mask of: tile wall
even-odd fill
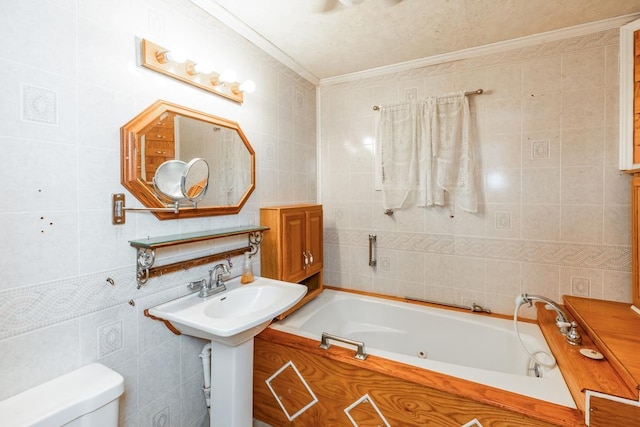
[[[331,285],[400,296],[410,296],[467,305],[474,301],[500,313],[513,314],[515,295],[524,292],[543,295],[557,300],[566,294],[623,301],[631,300],[630,249],[630,178],[617,169],[618,83],[618,30],[608,31],[386,75],[321,87],[321,195],[325,210],[325,281]],[[438,208],[410,208],[388,216],[383,213],[380,191],[374,191],[375,113],[372,105],[397,103],[460,90],[469,91],[484,88],[485,94],[469,98],[477,130],[476,163],[480,197],[479,213],[473,215],[449,206]],[[368,234],[377,234],[377,268],[368,266]]]
[[[0,144],[3,150],[3,196],[0,200],[0,389],[0,400],[96,360],[124,375],[127,390],[121,402],[121,426],[185,426],[208,425],[202,389],[201,340],[174,336],[161,324],[142,316],[143,309],[185,293],[185,283],[205,277],[209,265],[151,280],[139,291],[135,282],[135,251],[128,243],[130,239],[258,223],[260,205],[316,202],[316,88],[186,0],[119,0],[107,2],[94,0],[32,0],[21,2],[3,2],[0,6]],[[120,127],[159,98],[239,122],[257,153],[257,188],[239,215],[163,222],[148,213],[130,213],[124,226],[111,225],[110,194],[124,192],[120,182]],[[258,87],[242,106],[135,66],[136,37],[146,37],[162,46],[189,45],[190,57],[207,57],[222,67],[234,68],[240,79],[252,78]],[[247,245],[245,238],[181,246],[174,250],[159,251],[157,264],[192,255],[199,255]],[[135,199],[127,193],[127,206],[137,205]],[[234,274],[239,275],[240,259],[235,260]]]

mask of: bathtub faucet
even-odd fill
[[[567,343],[574,345],[581,345],[582,339],[577,330],[577,326],[576,322],[570,321],[566,314],[557,303],[550,299],[543,296],[526,294],[527,293],[516,296],[516,309],[522,305],[527,304],[531,307],[534,300],[542,301],[555,310],[557,314],[556,321],[556,325],[559,329],[560,333],[566,336]]]

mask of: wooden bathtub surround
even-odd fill
[[[624,303],[568,296],[564,296],[565,307],[582,327],[586,335],[593,343],[595,348],[604,355],[608,365],[618,378],[618,384],[606,384],[613,387],[603,391],[604,384],[585,384],[585,388],[603,394],[598,396],[590,396],[588,404],[591,427],[626,426],[640,426],[640,315],[631,309],[629,303]],[[570,369],[568,374],[573,374],[574,370]],[[591,371],[592,376],[596,370]]]
[[[574,317],[608,360],[629,389],[633,390],[635,400],[638,400],[638,390],[640,390],[640,315],[631,310],[629,303],[624,303],[568,296],[564,296],[565,307]]]
[[[552,352],[557,361],[571,394],[579,409],[584,413],[586,406],[586,390],[598,391],[607,394],[629,399],[638,399],[637,394],[623,382],[610,362],[608,357],[602,360],[590,359],[580,354],[580,349],[587,348],[599,350],[599,346],[595,344],[585,330],[579,326],[578,329],[583,339],[582,346],[574,346],[567,343],[565,337],[561,334],[555,324],[556,312],[544,308],[544,303],[536,303],[539,325]]]
[[[582,413],[577,410],[461,379],[370,355],[365,362],[354,359],[353,350],[335,345],[328,350],[318,348],[319,342],[268,328],[255,338],[254,379],[254,417],[275,426],[352,426],[343,410],[368,393],[391,426],[462,426],[475,418],[484,426],[540,427],[559,426],[584,426]],[[318,398],[318,402],[290,422],[264,382],[289,361],[293,362]],[[290,413],[311,400],[306,390],[289,374],[275,387],[285,405],[291,405]],[[351,414],[362,419],[376,420],[377,414],[367,405],[358,405]],[[363,423],[360,425],[378,425],[379,423]]]

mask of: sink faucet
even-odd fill
[[[221,278],[230,274],[229,267],[225,264],[217,264],[213,269],[209,270],[209,278],[208,282],[203,280],[203,282],[199,293],[199,297],[204,298],[218,293],[226,290],[226,287],[223,282]]]
[[[566,336],[567,343],[574,345],[579,345],[582,343],[582,339],[577,329],[577,323],[574,321],[570,321],[566,314],[557,303],[550,299],[543,296],[526,294],[521,294],[516,299],[516,303],[517,307],[526,303],[531,307],[534,300],[542,301],[555,310],[557,315],[556,320],[556,325],[559,329],[560,333]]]

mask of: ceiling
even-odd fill
[[[262,43],[278,50],[312,80],[318,81],[472,48],[636,13],[640,12],[640,0],[350,0],[358,4],[348,7],[336,0],[191,0],[228,24],[251,40],[246,34],[254,31],[253,38],[263,38]]]

